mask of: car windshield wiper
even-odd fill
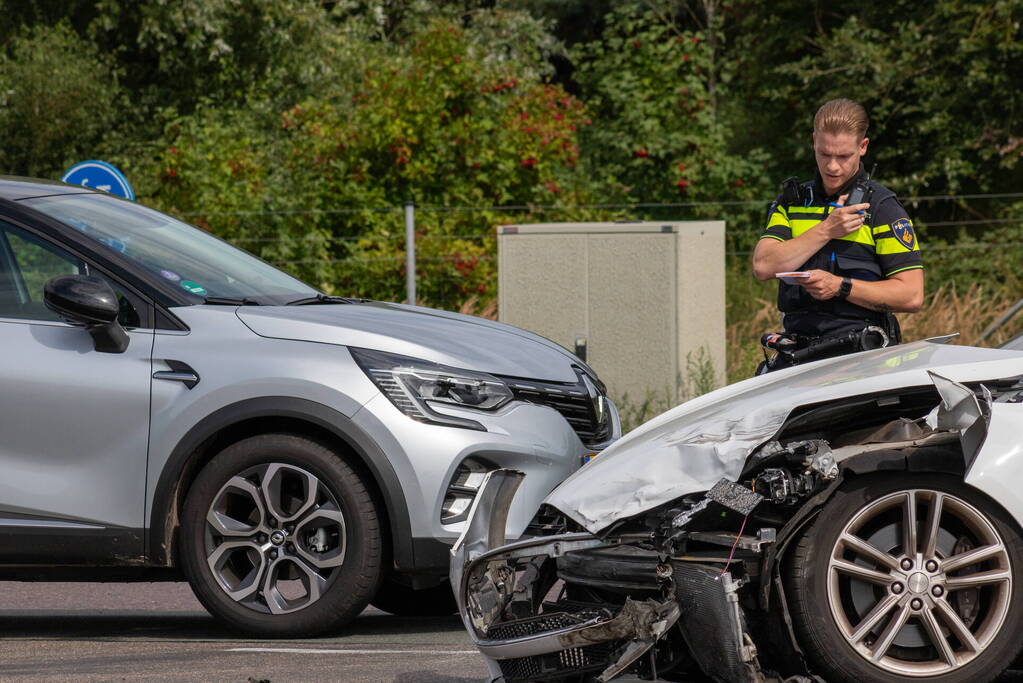
[[[314,295],[316,296],[302,298],[288,302],[284,305],[293,306],[323,304],[354,304],[369,301],[368,299],[359,299],[321,294]]]
[[[257,306],[262,305],[258,301],[245,297],[240,298],[230,297],[205,297],[204,304],[215,305],[242,306],[248,305],[253,306]]]

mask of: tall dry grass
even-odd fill
[[[474,295],[460,305],[458,312],[465,315],[471,315],[491,320],[497,320],[497,298],[492,299],[485,305],[481,307],[478,296]]]
[[[902,329],[904,342],[930,338],[958,332],[959,336],[950,343],[966,345],[976,345],[983,331],[1018,300],[1007,291],[992,294],[975,284],[961,292],[953,285],[943,285],[928,296],[921,310],[913,314],[897,314]],[[757,298],[758,306],[752,315],[743,320],[730,321],[727,327],[727,347],[728,379],[730,383],[751,376],[757,363],[764,357],[758,341],[763,333],[778,329],[779,316],[775,302]],[[996,347],[1023,330],[1023,312],[1016,317],[982,342],[983,346]]]
[[[904,340],[918,340],[958,332],[960,336],[953,343],[975,346],[984,330],[1018,300],[1006,291],[991,294],[975,284],[960,294],[954,286],[944,285],[928,297],[922,310],[915,314],[898,314]],[[983,346],[996,347],[1018,333],[1023,322],[1023,316],[1018,316],[982,342]]]

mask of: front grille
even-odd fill
[[[596,446],[606,442],[611,436],[611,418],[606,416],[602,423],[598,422],[593,400],[582,381],[576,384],[515,380],[507,380],[516,399],[553,408],[563,416],[586,446]]]
[[[608,666],[618,642],[609,641],[582,647],[575,647],[543,655],[502,660],[498,661],[506,682],[513,683],[520,681],[539,681],[564,678],[567,673],[576,674],[601,670]],[[501,640],[524,637],[569,627],[596,617],[612,618],[611,611],[604,609],[588,609],[578,612],[559,612],[549,613],[494,625],[487,633],[488,639]]]
[[[487,631],[487,639],[501,641],[531,636],[574,626],[599,617],[610,618],[611,614],[608,609],[591,608],[573,612],[546,612],[542,614],[504,622],[492,626]]]

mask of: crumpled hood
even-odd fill
[[[374,302],[351,304],[263,307],[240,307],[236,313],[243,323],[259,336],[366,348],[418,358],[449,366],[501,375],[551,381],[576,382],[578,378],[571,365],[584,366],[580,360],[552,341],[518,328],[480,318],[421,307]]]
[[[723,477],[736,481],[750,452],[775,436],[795,407],[907,387],[931,385],[928,370],[958,382],[996,379],[1023,374],[1023,352],[938,344],[922,341],[834,358],[747,379],[679,405],[627,434],[556,488],[544,502],[562,511],[592,533],[598,533],[618,520],[640,514],[686,494],[708,490]]]

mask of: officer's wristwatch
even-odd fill
[[[850,293],[852,286],[852,280],[848,277],[843,277],[840,286],[839,290],[836,297],[840,299],[846,299]]]

